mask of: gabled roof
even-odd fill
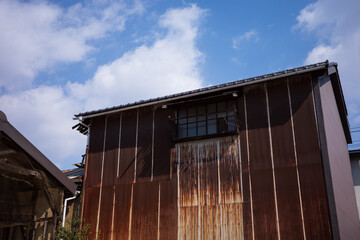
[[[280,78],[298,74],[327,68],[330,62],[326,61],[318,63],[290,69],[273,73],[263,75],[259,76],[231,82],[208,87],[198,89],[190,91],[179,93],[151,99],[138,101],[133,103],[126,104],[98,110],[81,113],[75,115],[75,117],[84,119],[106,114],[127,110],[133,108],[152,105],[162,103],[187,97],[219,91],[229,89],[235,88],[237,87]]]
[[[31,159],[35,161],[58,181],[62,185],[66,188],[65,189],[74,194],[76,189],[76,185],[70,180],[44,155],[29,141],[15,128],[8,122],[5,114],[0,110],[0,133],[5,134],[7,137],[9,139],[19,147],[21,148],[21,153],[24,153],[31,157]]]

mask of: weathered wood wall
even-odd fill
[[[99,233],[102,239],[306,239],[331,239],[331,233],[320,149],[319,145],[311,79],[310,73],[303,75],[241,88],[237,103],[238,107],[239,135],[173,144],[169,119],[174,117],[175,110],[142,108],[92,119],[84,189],[84,204],[82,216],[86,223],[91,224],[91,233]]]

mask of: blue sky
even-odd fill
[[[38,0],[34,1],[0,0],[0,109],[5,112],[10,122],[61,169],[72,168],[71,164],[79,162],[85,150],[86,138],[70,128],[77,123],[72,120],[74,114],[135,101],[264,74],[326,60],[338,62],[340,75],[348,109],[351,127],[360,127],[360,87],[358,78],[360,71],[360,4],[359,0],[277,1],[176,1],[172,0],[134,1],[114,1],[108,0],[76,1],[72,0],[56,1]],[[354,140],[360,139],[354,133]]]

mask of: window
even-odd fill
[[[196,105],[179,109],[177,112],[177,117],[176,121],[177,125],[177,138],[179,139],[195,137],[199,137],[208,135],[225,133],[229,132],[233,132],[236,130],[234,114],[235,101],[227,101],[229,102],[209,103],[211,104]]]

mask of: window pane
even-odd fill
[[[212,114],[208,114],[207,118],[210,119],[215,119],[216,117],[216,113],[210,113]]]
[[[205,115],[202,115],[198,116],[198,121],[205,121],[206,120]]]
[[[200,115],[205,115],[205,106],[199,106],[197,109],[197,114]]]
[[[181,118],[183,119],[178,119],[178,124],[186,124],[187,123],[187,119],[185,118]]]
[[[222,103],[218,103],[217,106],[217,111],[220,112],[226,112],[226,102],[220,102]]]
[[[234,114],[234,112],[235,102],[231,101],[233,102],[228,102],[227,105],[227,116],[233,116]]]
[[[183,118],[187,116],[187,110],[185,109],[180,109],[178,112],[178,118]]]
[[[203,122],[198,122],[198,134],[196,135],[201,136],[206,135],[206,123],[205,121]]]
[[[207,131],[208,129],[208,134],[212,134],[217,133],[217,128],[216,119],[211,119],[213,120],[208,120]]]
[[[209,104],[207,107],[207,113],[215,113],[216,111],[216,104]]]
[[[188,111],[188,116],[195,116],[196,114],[196,108],[189,108]]]
[[[183,138],[187,137],[187,125],[185,124],[183,125],[178,125],[178,138]]]
[[[196,123],[190,123],[192,124],[188,124],[188,137],[192,137],[196,136]]]
[[[188,119],[188,123],[192,123],[196,122],[196,117],[189,117]]]
[[[233,116],[229,117],[228,118],[228,131],[232,131],[236,130],[235,124],[235,120]]]

